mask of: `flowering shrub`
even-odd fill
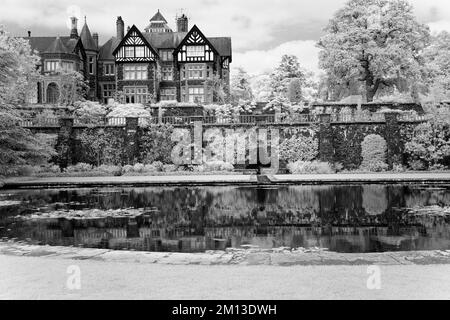
[[[362,156],[363,160],[360,169],[365,171],[376,172],[384,171],[388,169],[388,165],[386,163],[387,146],[386,142],[382,136],[376,135],[368,135],[364,140],[361,145],[362,149]]]
[[[79,119],[91,122],[98,122],[102,120],[106,116],[107,112],[106,107],[102,105],[97,102],[87,101],[79,101],[74,103],[75,110],[74,111],[74,116]]]
[[[115,104],[113,105],[112,106],[112,111],[106,116],[109,118],[121,118],[125,117],[149,118],[151,117],[151,113],[146,109],[144,105],[140,104]]]
[[[319,144],[319,140],[312,136],[314,133],[308,133],[311,135],[304,135],[300,133],[300,134],[292,136],[292,137],[285,140],[280,144],[280,159],[292,163],[298,161],[311,161],[315,159],[318,154]]]
[[[294,162],[288,163],[287,168],[291,174],[331,174],[335,173],[335,171],[329,163],[325,162],[313,161],[314,162],[306,161],[298,161]]]

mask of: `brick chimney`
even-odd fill
[[[78,19],[75,17],[71,17],[71,32],[70,37],[73,38],[78,38],[78,29],[77,31]]]
[[[182,14],[182,16],[177,18],[177,32],[188,32],[188,19],[186,15],[184,14]]]
[[[98,33],[93,33],[93,39],[95,43],[97,50],[99,47],[99,37]]]
[[[124,37],[125,26],[124,21],[123,21],[121,16],[119,16],[116,23],[117,27],[117,37],[120,42]]]

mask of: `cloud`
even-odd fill
[[[437,21],[428,23],[429,28],[430,27],[432,34],[441,33],[439,32],[445,31],[450,32],[450,20],[439,20],[441,21]]]
[[[282,55],[288,54],[297,56],[302,67],[317,74],[319,72],[318,61],[318,54],[320,50],[316,46],[316,41],[310,40],[303,41],[300,40],[296,41],[290,41],[268,50],[254,50],[241,53],[235,53],[233,59],[233,68],[242,67],[250,74],[255,75],[271,72],[278,64],[281,60]]]

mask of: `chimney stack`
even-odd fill
[[[184,14],[182,14],[182,16],[177,18],[177,32],[188,32],[188,19],[186,15]]]
[[[73,38],[78,38],[78,32],[77,28],[78,20],[76,17],[71,17],[71,32],[70,37]]]
[[[98,33],[93,33],[93,39],[95,43],[97,50],[99,47],[99,37]]]
[[[124,21],[123,21],[121,16],[119,16],[116,23],[117,27],[117,37],[120,42],[124,37]]]
[[[31,38],[31,31],[28,31],[28,37]]]

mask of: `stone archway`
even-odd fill
[[[60,91],[58,86],[56,83],[52,82],[47,87],[46,98],[47,96],[47,103],[52,104],[57,104],[59,99]]]

